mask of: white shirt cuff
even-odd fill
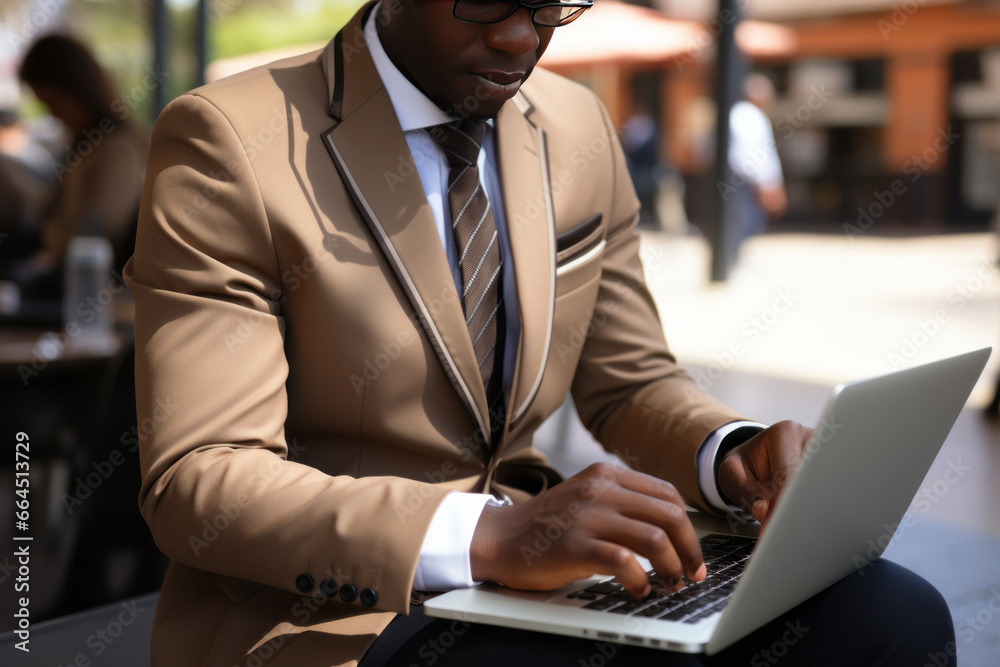
[[[470,551],[474,532],[484,507],[488,504],[498,506],[502,504],[491,495],[483,494],[452,492],[446,496],[437,509],[423,541],[412,588],[422,591],[446,591],[475,585],[471,574]]]
[[[712,433],[699,449],[697,456],[697,465],[699,477],[699,485],[703,495],[713,507],[727,512],[743,514],[742,510],[736,506],[726,504],[719,493],[714,471],[714,462],[723,439],[732,432],[743,427],[755,427],[766,428],[765,424],[749,421],[736,421],[722,426]]]

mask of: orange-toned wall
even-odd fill
[[[800,46],[793,60],[817,57],[851,59],[886,58],[886,91],[889,113],[883,138],[883,161],[889,171],[900,172],[918,156],[937,152],[938,156],[928,164],[927,172],[941,172],[947,164],[947,152],[939,150],[942,135],[948,136],[950,57],[955,51],[971,51],[1000,45],[1000,12],[986,7],[956,5],[940,6],[925,6],[916,0],[901,0],[894,9],[880,13],[860,15],[794,25]]]
[[[917,156],[929,155],[940,142],[939,136],[948,132],[950,61],[951,53],[1000,46],[1000,12],[986,7],[956,5],[926,6],[916,0],[900,0],[893,9],[883,12],[824,19],[791,25],[798,38],[798,49],[791,57],[767,61],[777,63],[797,62],[808,58],[832,58],[848,60],[886,58],[886,91],[889,115],[883,135],[882,158],[887,171],[899,172]],[[680,171],[689,172],[696,170],[682,118],[683,110],[697,98],[711,94],[711,63],[694,68],[665,70],[665,152]],[[947,166],[947,151],[938,151],[939,156],[928,165],[927,172],[940,172]]]

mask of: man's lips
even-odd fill
[[[517,92],[525,77],[525,71],[506,71],[484,70],[469,72],[480,81],[478,87],[488,98],[501,103],[513,97]],[[477,92],[477,97],[481,94]]]
[[[511,71],[485,70],[472,72],[477,76],[497,85],[502,86],[508,86],[522,81],[525,75],[525,71]]]

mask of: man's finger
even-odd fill
[[[639,564],[630,549],[620,544],[602,540],[593,540],[588,554],[582,554],[591,564],[595,573],[613,575],[620,584],[632,595],[637,598],[645,597],[652,589],[646,572]]]
[[[676,566],[669,567],[670,576],[677,578],[681,573],[693,580],[701,580],[699,573],[703,567],[703,560],[697,535],[684,507],[681,505],[621,489],[619,489],[610,500],[622,517],[611,525],[612,535],[634,551],[650,560],[661,576],[668,576],[659,566],[667,567],[669,563],[677,562]]]
[[[724,461],[720,470],[720,484],[728,497],[762,524],[765,522],[770,509],[773,505],[771,493],[767,487],[759,481],[745,461],[739,454],[735,453]]]
[[[683,506],[683,500],[676,488],[670,483],[650,475],[612,464],[600,463],[589,466],[584,472],[591,477],[584,484],[584,494],[594,497],[607,491],[617,488],[623,488],[644,495]]]
[[[798,432],[789,433],[784,437],[768,441],[768,458],[770,463],[771,473],[768,480],[768,486],[770,491],[767,511],[764,516],[764,520],[768,519],[776,506],[779,498],[801,464],[802,456],[812,434],[812,430],[802,428],[798,424],[790,423]]]
[[[699,549],[696,566],[690,566],[681,560],[691,561],[696,560],[692,554],[686,559],[682,559],[678,550],[672,542],[668,533],[657,526],[646,522],[623,518],[615,523],[615,527],[608,535],[609,541],[625,546],[637,554],[649,560],[657,574],[667,583],[679,582],[684,574],[693,581],[703,567]]]

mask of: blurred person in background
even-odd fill
[[[657,126],[648,108],[641,107],[626,121],[621,133],[621,140],[629,169],[641,206],[639,225],[655,226],[655,208],[654,201],[659,163],[657,144]]]
[[[787,211],[787,199],[781,166],[769,114],[774,98],[773,85],[766,76],[756,73],[748,76],[744,84],[745,99],[735,104],[730,111],[730,130],[729,159],[735,193],[730,190],[738,199],[740,227],[732,237],[729,254],[731,265],[736,263],[740,246],[746,238],[766,231],[769,220],[779,219]]]
[[[107,76],[88,49],[75,39],[60,35],[49,35],[38,40],[25,55],[19,73],[21,80],[31,88],[35,95],[65,127],[68,139],[64,153],[54,166],[55,183],[52,195],[45,209],[33,250],[7,267],[6,274],[28,291],[57,292],[61,282],[61,267],[69,240],[78,235],[104,236],[116,251],[116,264],[121,265],[132,251],[126,245],[134,230],[149,141],[144,133],[125,120],[126,114],[116,109],[116,99]]]
[[[640,105],[622,128],[620,138],[631,177],[641,204],[639,226],[679,234],[686,234],[688,221],[683,201],[684,195],[684,181],[677,168],[667,160],[661,158],[659,153],[657,124],[648,106]]]

